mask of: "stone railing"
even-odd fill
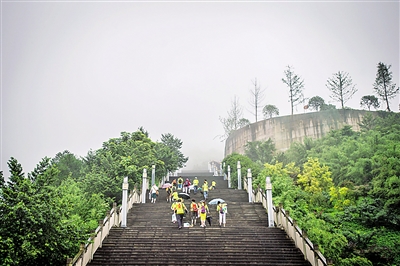
[[[104,219],[99,221],[99,225],[95,231],[93,236],[88,239],[86,243],[81,243],[80,250],[73,259],[67,259],[67,266],[86,266],[93,258],[93,256],[97,249],[102,246],[103,241],[108,235],[112,227],[120,227],[122,220],[122,214],[121,216],[122,207],[117,207],[115,202],[113,208],[109,211]],[[131,192],[128,198],[127,207],[127,212],[132,208],[133,204],[141,202],[141,193],[135,189],[131,191]]]
[[[275,226],[285,231],[289,237],[293,240],[296,246],[300,249],[304,256],[304,259],[310,262],[312,266],[329,266],[333,265],[331,260],[326,259],[323,255],[318,249],[318,245],[312,243],[307,237],[306,232],[301,230],[297,225],[295,221],[289,215],[289,211],[285,211],[281,205],[273,207],[274,213],[274,218]],[[265,193],[260,188],[255,191],[252,191],[252,198],[254,203],[262,203],[263,207],[267,210],[267,198]],[[247,178],[243,178],[244,188],[248,193],[247,184]]]

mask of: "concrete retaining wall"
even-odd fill
[[[245,146],[247,142],[258,141],[267,141],[270,137],[273,141],[277,150],[283,151],[288,149],[293,142],[302,142],[306,137],[316,139],[326,135],[331,130],[341,129],[345,125],[350,125],[355,132],[360,130],[359,124],[367,113],[374,115],[374,112],[362,110],[339,110],[332,110],[285,116],[268,119],[254,123],[233,132],[228,138],[225,143],[225,157],[235,152],[240,154],[244,154]]]

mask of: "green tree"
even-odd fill
[[[152,165],[156,165],[156,169],[163,167],[164,163],[160,161],[156,158],[155,143],[144,133],[140,130],[132,133],[122,132],[120,138],[112,138],[103,143],[103,147],[94,152],[90,152],[84,161],[87,162],[86,166],[87,170],[84,182],[86,192],[90,194],[103,194],[112,201],[120,203],[122,196],[122,185],[123,179],[126,175],[132,188],[136,184],[141,184],[143,169],[151,169]]]
[[[370,108],[373,107],[376,109],[380,107],[379,100],[375,96],[371,95],[366,95],[361,98],[360,105],[362,107],[367,107],[370,112]]]
[[[312,202],[314,203],[318,200],[318,205],[324,205],[326,195],[329,195],[330,188],[334,185],[331,177],[331,173],[328,167],[320,164],[319,160],[315,158],[309,158],[307,162],[304,165],[302,173],[298,175],[297,183],[305,190],[303,191],[310,193]]]
[[[279,115],[279,109],[274,105],[268,105],[264,106],[263,110],[264,118],[270,118],[270,119],[275,115]]]
[[[315,96],[313,97],[309,100],[308,105],[311,109],[313,109],[317,111],[321,110],[321,107],[325,105],[325,102],[323,98],[319,96]]]
[[[291,104],[291,115],[293,115],[293,111],[294,107],[302,102],[304,85],[304,80],[302,80],[299,76],[295,74],[290,66],[287,66],[287,68],[284,72],[285,77],[283,79],[282,77],[282,82],[286,84],[288,86],[289,90],[289,100]]]
[[[11,158],[8,163],[11,175],[7,184],[2,183],[0,193],[0,261],[5,265],[59,265],[64,264],[67,257],[77,251],[78,244],[73,238],[75,232],[71,228],[68,223],[63,223],[63,219],[67,214],[64,208],[57,204],[57,194],[52,184],[58,173],[57,169],[51,166],[48,159],[43,160],[39,168],[35,168],[34,181],[24,177],[22,167],[15,158]]]
[[[389,100],[395,97],[399,92],[399,86],[398,88],[394,82],[393,84],[392,77],[392,72],[390,71],[391,65],[387,65],[381,62],[377,65],[378,70],[377,71],[375,82],[373,85],[373,87],[376,93],[386,104],[386,109],[390,112]]]
[[[157,147],[158,154],[162,157],[161,161],[163,161],[167,170],[172,172],[179,169],[184,167],[189,158],[184,156],[181,150],[183,144],[182,140],[175,137],[170,133],[162,134],[161,138],[161,142],[163,145]]]
[[[344,109],[344,105],[354,94],[357,90],[353,84],[352,78],[351,78],[347,72],[338,71],[337,73],[333,74],[333,77],[328,79],[327,82],[326,86],[331,92],[332,93],[330,97],[334,100],[340,102],[342,109]]]
[[[267,163],[271,163],[275,149],[276,151],[275,146],[272,140],[270,138],[266,141],[255,141],[246,143],[245,148],[245,155],[250,158],[253,162],[256,162],[262,164]]]

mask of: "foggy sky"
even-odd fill
[[[253,2],[106,2],[52,1],[36,2],[1,1],[1,169],[5,177],[9,176],[7,162],[12,155],[21,163],[26,173],[31,171],[43,157],[54,157],[56,153],[68,150],[78,156],[85,156],[90,149],[95,150],[101,148],[103,142],[120,136],[121,131],[132,132],[143,126],[148,131],[153,142],[161,139],[161,134],[170,133],[183,141],[183,153],[189,157],[187,168],[207,169],[207,161],[224,159],[224,143],[217,137],[224,134],[219,117],[226,117],[235,96],[239,99],[245,119],[256,122],[250,102],[253,83],[256,77],[265,95],[262,105],[272,104],[278,107],[281,115],[289,115],[288,89],[281,79],[288,64],[304,81],[306,99],[317,95],[340,109],[340,104],[329,99],[330,92],[324,84],[338,71],[348,72],[359,91],[345,105],[359,110],[361,96],[373,95],[373,86],[379,61],[392,66],[393,81],[399,85],[399,1],[360,2],[322,1],[303,2],[289,1]],[[391,101],[391,110],[398,112],[399,96]],[[300,105],[294,113],[304,113]]]

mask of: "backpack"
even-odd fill
[[[192,205],[192,210],[195,212],[197,212],[197,204],[193,202]]]
[[[220,213],[222,214],[227,212],[227,208],[226,204],[222,204],[224,205],[221,205],[220,209]]]
[[[201,209],[201,213],[206,213],[206,209],[205,206],[202,206]]]

